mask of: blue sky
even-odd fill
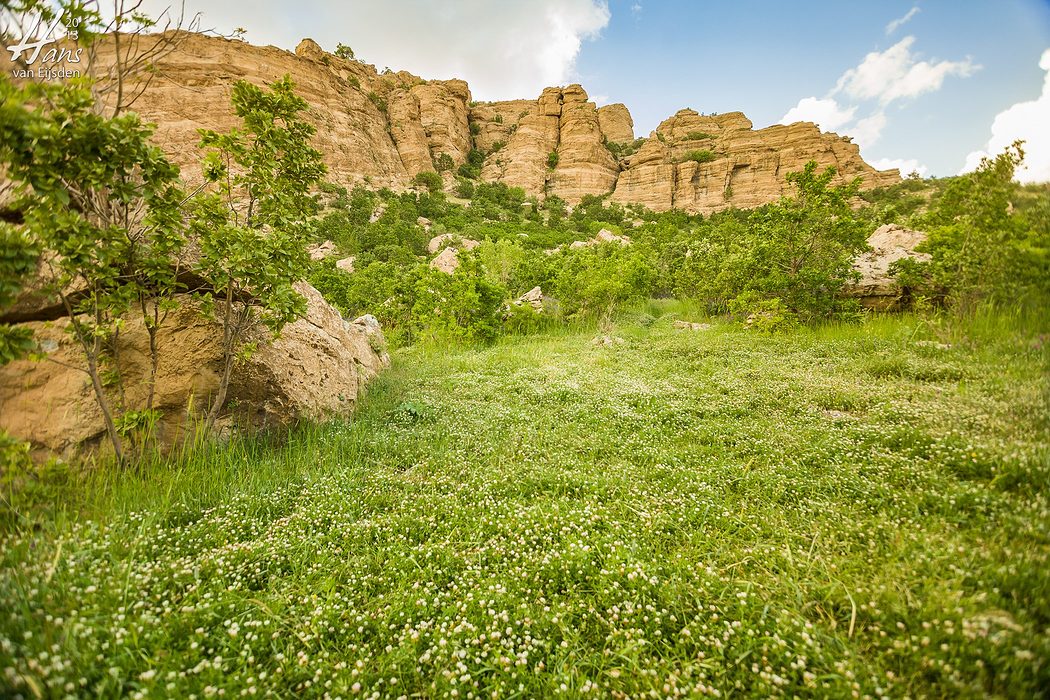
[[[1050,2],[1031,0],[968,1],[794,2],[669,3],[640,0],[615,0],[610,5],[610,19],[599,38],[583,44],[575,69],[591,95],[628,104],[640,135],[645,135],[680,105],[706,112],[744,111],[758,127],[777,123],[801,98],[826,95],[845,72],[861,63],[869,52],[881,52],[912,35],[911,51],[921,60],[963,62],[969,59],[973,66],[969,76],[947,75],[939,89],[893,102],[885,108],[886,122],[875,142],[861,145],[866,159],[913,159],[926,166],[930,175],[954,174],[963,167],[967,154],[986,145],[994,116],[1014,103],[1039,97],[1044,75],[1038,64],[1042,53],[1050,47]],[[887,35],[887,24],[917,8],[909,20]],[[879,110],[868,101],[857,100],[858,114]]]
[[[1050,0],[887,0],[864,2],[841,0],[735,0],[719,2],[636,0],[280,0],[186,0],[187,9],[203,13],[204,25],[225,31],[244,26],[247,41],[292,49],[306,35],[332,51],[340,41],[351,45],[359,58],[377,66],[408,70],[426,78],[466,78],[477,100],[533,98],[546,86],[580,82],[598,103],[623,102],[630,108],[640,137],[683,106],[706,112],[744,111],[758,128],[787,120],[816,120],[826,129],[853,136],[868,161],[881,168],[904,162],[928,175],[953,175],[1020,137],[1029,140],[1029,179],[1050,179],[1050,52]],[[171,0],[145,0],[148,9],[164,8]]]

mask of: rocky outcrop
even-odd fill
[[[508,139],[505,146],[487,158],[482,170],[483,179],[502,182],[523,189],[531,196],[556,195],[574,204],[587,194],[606,194],[615,186],[619,168],[614,158],[604,145],[597,108],[580,85],[571,85],[564,88],[547,88],[533,105],[521,113],[516,123],[508,127],[503,123]],[[494,103],[489,109],[504,115],[509,111],[502,106],[507,103]],[[518,107],[521,101],[514,101],[513,106]]]
[[[468,119],[469,89],[463,80],[428,82],[394,90],[388,98],[388,111],[391,132],[402,162],[408,174],[412,176],[425,171],[435,171],[435,165],[444,153],[451,158],[453,167],[463,163],[472,147]]]
[[[460,264],[458,254],[458,250],[454,247],[446,247],[429,263],[429,267],[435,270],[449,274],[453,274]]]
[[[370,316],[348,323],[310,286],[302,282],[297,288],[307,299],[307,313],[303,318],[286,326],[277,340],[268,340],[260,333],[258,350],[234,372],[222,421],[228,427],[274,428],[287,426],[299,420],[345,415],[351,410],[367,382],[389,363],[381,330]],[[29,322],[45,359],[16,361],[0,368],[0,429],[29,442],[39,454],[73,455],[102,443],[105,429],[77,345],[65,330],[68,318],[50,322]],[[221,371],[221,331],[195,309],[189,300],[184,300],[161,327],[159,342],[161,353],[154,407],[161,413],[156,435],[161,445],[172,446],[193,433],[217,387]],[[132,316],[122,329],[118,350],[124,369],[129,405],[139,405],[145,398],[144,380],[148,371],[148,340],[141,318]]]
[[[374,66],[328,54],[317,43],[305,38],[294,53],[201,34],[180,33],[178,49],[157,60],[152,80],[132,107],[146,120],[157,123],[155,138],[191,182],[200,177],[199,128],[225,131],[239,123],[230,106],[231,85],[239,78],[262,86],[288,74],[309,106],[305,117],[318,129],[314,141],[329,169],[328,179],[345,186],[366,183],[372,187],[408,188],[417,173],[434,170],[446,154],[454,167],[464,162],[472,147],[485,154],[481,179],[523,188],[530,196],[558,195],[574,205],[585,195],[611,196],[612,201],[641,204],[658,211],[673,209],[704,213],[732,207],[747,208],[773,201],[790,190],[785,176],[811,160],[838,168],[838,181],[860,177],[865,188],[897,182],[898,171],[877,171],[865,163],[849,138],[823,133],[810,122],[755,130],[743,114],[706,115],[683,109],[662,123],[636,153],[617,160],[605,144],[623,145],[634,141],[633,120],[624,104],[596,107],[580,85],[546,88],[538,99],[472,104],[469,88],[462,80],[428,81],[406,72],[376,71]],[[113,43],[102,41],[97,52],[102,63],[112,62]],[[0,56],[0,70],[10,69],[7,53]]]
[[[821,166],[836,166],[836,185],[860,177],[865,188],[887,185],[900,180],[898,171],[879,172],[861,160],[858,147],[847,138],[821,133],[814,123],[799,123],[754,130],[750,121],[740,112],[711,116],[701,115],[692,110],[682,110],[663,122],[637,153],[624,159],[612,200],[624,203],[639,202],[658,212],[673,208],[692,212],[707,213],[731,207],[750,208],[768,203],[791,191],[786,174],[800,169],[811,159]]]
[[[633,142],[635,138],[633,129],[634,125],[633,120],[627,107],[620,103],[603,106],[597,109],[601,134],[609,142],[623,144]]]
[[[926,240],[926,234],[893,224],[887,224],[877,229],[866,241],[871,249],[856,258],[853,267],[860,275],[860,279],[845,290],[848,296],[858,298],[863,306],[881,310],[893,310],[900,307],[904,291],[891,272],[891,265],[905,258],[921,262],[930,260],[930,255],[915,251],[917,246]]]
[[[550,190],[554,194],[571,203],[579,202],[583,195],[610,192],[616,184],[619,168],[616,161],[604,144],[600,127],[598,111],[594,103],[588,101],[586,92],[578,85],[571,85],[561,91],[561,111],[559,121],[559,139],[556,151],[557,159]]]

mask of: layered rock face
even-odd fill
[[[508,140],[503,148],[487,158],[481,174],[484,179],[522,188],[531,196],[556,195],[572,203],[578,202],[584,195],[609,193],[615,185],[619,167],[604,143],[597,108],[580,85],[571,85],[565,88],[546,88],[532,107],[509,128],[504,115],[503,126],[507,129]],[[505,115],[518,105],[516,100],[510,108],[505,107],[506,103],[492,103],[485,109]]]
[[[898,171],[876,171],[864,162],[850,139],[820,132],[816,126],[805,122],[756,130],[741,112],[710,116],[683,109],[662,123],[637,152],[618,161],[606,144],[625,145],[634,141],[633,119],[622,103],[597,108],[580,85],[546,88],[537,99],[473,104],[467,84],[460,80],[425,80],[406,72],[377,71],[373,66],[325,53],[314,41],[305,38],[294,52],[198,34],[180,33],[178,48],[157,60],[155,76],[132,107],[148,121],[157,123],[156,139],[191,182],[199,177],[198,128],[226,130],[239,123],[230,106],[231,85],[239,78],[262,85],[288,74],[309,106],[307,117],[318,129],[313,143],[322,153],[333,183],[406,188],[419,172],[432,171],[445,154],[454,167],[464,162],[472,148],[485,153],[481,179],[523,188],[530,196],[558,195],[574,205],[585,195],[612,196],[612,201],[641,204],[658,211],[673,209],[704,213],[732,207],[754,207],[774,200],[790,190],[784,176],[811,160],[838,168],[840,182],[859,176],[866,188],[899,181]],[[103,42],[98,53],[102,62],[112,61],[112,42]],[[0,56],[0,70],[11,68],[6,54]]]
[[[620,103],[602,106],[598,110],[599,125],[602,136],[609,142],[622,144],[632,142],[635,138],[633,129],[634,125],[633,120],[626,106]]]
[[[663,122],[637,153],[623,159],[621,173],[611,200],[623,203],[639,202],[659,212],[673,208],[693,212],[711,212],[732,207],[751,208],[773,201],[792,190],[784,175],[799,170],[811,159],[823,167],[834,166],[837,171],[836,179],[839,184],[860,176],[864,188],[888,185],[900,180],[898,171],[879,172],[860,159],[858,147],[847,138],[822,133],[814,124],[802,122],[786,126],[778,125],[759,130],[740,112],[705,117],[692,110],[682,110]]]
[[[268,341],[263,338],[249,361],[235,369],[222,422],[228,426],[263,428],[285,427],[296,421],[349,414],[367,381],[389,364],[381,329],[371,316],[347,323],[309,284],[301,283],[297,289],[308,299],[306,316],[284,328],[279,339]],[[65,330],[68,318],[50,322],[28,322],[45,356],[43,360],[18,360],[0,368],[0,428],[32,445],[39,453],[71,456],[102,443],[105,429],[78,346]],[[154,407],[161,413],[156,435],[161,445],[171,446],[192,433],[216,390],[222,372],[221,331],[186,302],[171,313],[159,333],[160,360]],[[118,352],[123,363],[129,405],[142,405],[149,364],[148,338],[141,317],[130,317],[122,330]]]

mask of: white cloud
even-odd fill
[[[425,78],[462,78],[467,80],[475,99],[486,100],[536,97],[544,87],[576,81],[575,62],[584,41],[596,38],[611,18],[606,0],[521,0],[517,2],[401,0],[333,3],[320,0],[223,0],[186,0],[187,12],[202,11],[202,25],[227,32],[241,26],[247,28],[246,40],[256,44],[272,44],[291,50],[307,35],[329,51],[341,42],[350,45],[358,58],[377,66],[409,71]],[[170,4],[170,0],[147,0],[143,8],[154,13]]]
[[[834,98],[807,97],[800,100],[798,104],[787,112],[779,123],[788,124],[800,121],[807,121],[816,123],[824,130],[833,131],[851,121],[856,111],[857,107],[841,108]]]
[[[1017,172],[1016,177],[1020,182],[1050,182],[1050,47],[1041,56],[1039,67],[1046,72],[1040,96],[1034,100],[1016,103],[995,116],[991,129],[991,136],[983,149],[969,153],[962,172],[969,172],[976,168],[983,157],[993,157],[1000,153],[1014,141],[1024,139],[1025,166]]]
[[[898,99],[909,98],[940,89],[946,77],[954,75],[967,78],[980,68],[968,58],[961,61],[941,61],[934,63],[917,60],[911,49],[916,37],[908,36],[884,51],[868,53],[858,67],[848,70],[839,80],[834,91],[843,92],[856,99],[876,99],[885,104]]]
[[[907,36],[886,50],[867,54],[859,64],[843,73],[832,90],[824,98],[804,97],[780,119],[782,125],[804,120],[815,122],[821,129],[851,136],[863,152],[872,148],[879,140],[888,122],[886,108],[891,102],[911,98],[940,89],[948,76],[967,77],[980,68],[970,60],[929,62],[918,59],[911,49],[916,37]],[[909,159],[881,159],[888,169],[902,164],[901,171],[926,173],[926,167]],[[911,11],[886,27],[888,33],[913,17],[919,10],[914,6]],[[862,110],[864,102],[868,107]]]
[[[915,159],[903,159],[881,158],[870,161],[871,166],[879,170],[898,169],[903,177],[915,172],[921,177],[925,177],[928,172],[928,168]]]
[[[917,6],[913,6],[906,14],[899,18],[897,18],[888,23],[885,29],[886,36],[890,35],[903,25],[910,21],[914,16],[920,12],[920,8]]]
[[[860,147],[863,149],[871,148],[878,141],[881,136],[881,132],[887,123],[887,118],[885,112],[880,111],[857,121],[851,128],[849,132]]]

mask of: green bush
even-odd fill
[[[430,192],[434,193],[443,189],[443,179],[439,173],[428,171],[424,171],[417,174],[412,181],[414,185],[425,187]]]
[[[446,153],[442,153],[434,159],[435,169],[439,172],[446,172],[452,170],[455,164],[451,156]]]
[[[695,141],[696,140],[703,140],[712,139],[716,137],[714,135],[706,132],[693,131],[689,132],[685,135],[685,140]]]
[[[460,179],[457,183],[455,191],[457,195],[462,198],[469,199],[474,196],[475,188],[474,184],[468,179]]]
[[[718,154],[706,149],[701,150],[695,150],[689,151],[683,155],[683,161],[691,161],[703,164],[711,162],[718,158]]]
[[[556,151],[551,151],[548,155],[546,162],[548,169],[553,170],[557,165],[559,161],[559,155]]]

